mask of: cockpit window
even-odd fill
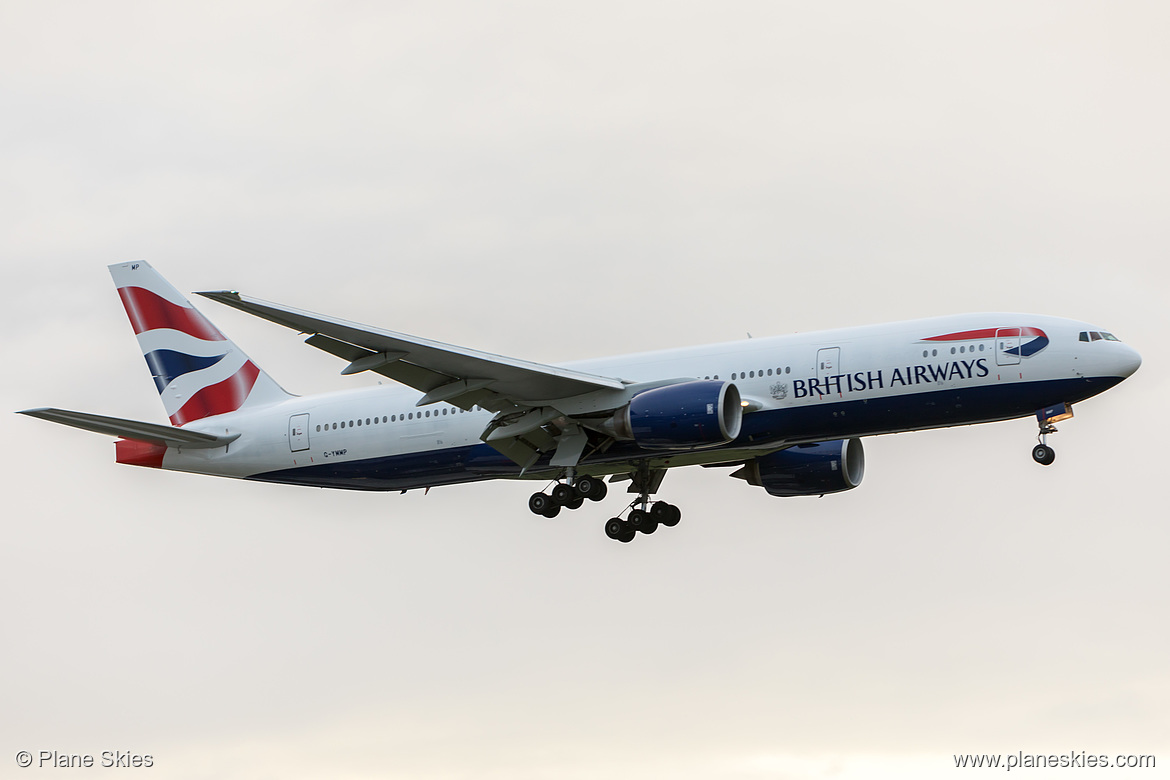
[[[1103,332],[1097,332],[1083,331],[1079,333],[1079,341],[1084,342],[1103,340],[1119,342],[1121,341],[1111,333]]]

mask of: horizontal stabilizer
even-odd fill
[[[20,411],[19,413],[93,432],[139,441],[155,443],[177,448],[211,448],[224,446],[238,438],[239,434],[224,435],[220,436],[164,425],[52,408],[40,408]]]

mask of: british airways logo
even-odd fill
[[[1042,329],[1034,327],[1013,327],[1011,328],[990,328],[959,332],[924,338],[923,341],[934,342],[956,342],[995,339],[997,347],[1003,354],[1026,358],[1036,354],[1049,345],[1049,339]]]

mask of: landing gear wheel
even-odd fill
[[[588,476],[584,476],[577,479],[575,487],[577,495],[583,498],[587,498],[594,501],[598,501],[605,497],[607,490],[605,483],[600,479]]]
[[[561,512],[561,506],[550,502],[549,506],[546,510],[542,512],[543,516],[551,519],[556,517]]]
[[[629,516],[629,524],[635,530],[646,534],[650,534],[657,530],[658,522],[654,519],[650,513],[639,509],[633,509]]]
[[[580,497],[575,497],[564,504],[564,508],[571,510],[575,510],[581,507],[584,501],[584,499]]]
[[[1049,446],[1042,444],[1038,444],[1033,448],[1032,455],[1033,459],[1038,463],[1045,466],[1050,465],[1055,461],[1055,451]]]
[[[531,495],[528,501],[528,507],[532,513],[545,516],[550,506],[554,505],[550,497],[546,494],[538,492]]]
[[[613,518],[605,523],[605,532],[608,537],[615,540],[627,543],[634,538],[635,533],[628,523],[618,518]]]
[[[552,501],[558,505],[566,505],[575,497],[575,493],[573,489],[570,485],[563,483],[559,483],[552,488],[550,495]]]
[[[681,518],[681,511],[675,506],[664,501],[660,501],[655,503],[651,509],[651,517],[661,524],[667,527],[672,527],[678,524]]]

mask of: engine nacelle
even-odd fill
[[[634,440],[639,446],[650,449],[690,449],[714,446],[734,440],[740,433],[743,411],[739,392],[733,383],[714,380],[697,380],[647,390],[636,395],[627,406],[616,412],[605,427],[614,437]]]
[[[763,487],[770,495],[783,497],[820,495],[852,489],[861,483],[864,473],[864,451],[859,438],[797,446],[756,458],[748,462],[742,470],[734,475],[745,479],[750,484]]]

